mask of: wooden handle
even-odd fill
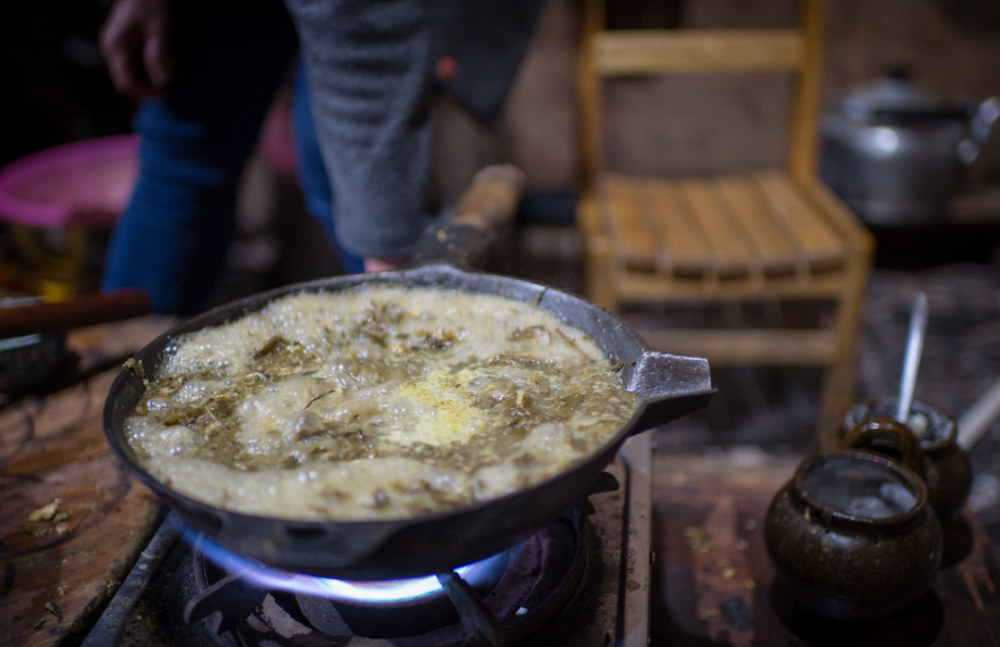
[[[51,334],[64,332],[71,329],[132,318],[152,313],[152,299],[144,289],[123,289],[112,291],[82,295],[70,301],[34,304],[20,307],[0,308],[0,339],[36,334]]]
[[[484,229],[495,230],[513,221],[523,192],[526,185],[525,173],[513,165],[492,165],[482,169],[474,176],[471,186],[463,195],[457,204],[451,222],[456,224],[476,226]]]

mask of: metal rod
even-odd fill
[[[963,449],[968,450],[981,438],[1000,414],[1000,380],[997,380],[961,417],[958,421],[958,443]]]
[[[917,297],[912,308],[905,357],[900,385],[900,393],[896,419],[905,424],[908,420],[913,399],[917,375],[925,337],[928,315],[927,295],[921,291]]]
[[[166,517],[145,549],[141,553],[137,562],[80,647],[111,647],[120,645],[125,625],[131,611],[143,593],[163,559],[180,536],[180,519],[176,513],[171,512]]]
[[[436,576],[459,615],[461,622],[469,634],[465,643],[472,645],[482,645],[486,647],[505,647],[507,641],[503,627],[471,586],[453,571],[446,571]]]

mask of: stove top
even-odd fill
[[[169,515],[85,641],[84,647],[141,645],[145,647],[191,646],[262,647],[438,647],[520,645],[589,645],[646,646],[649,632],[650,494],[651,433],[629,439],[585,501],[524,542],[484,561],[435,576],[395,582],[355,583],[264,570],[226,552]]]

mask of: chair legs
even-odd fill
[[[871,251],[859,250],[849,258],[847,277],[837,311],[835,325],[837,330],[838,346],[837,359],[825,372],[817,426],[816,444],[819,449],[830,448],[831,439],[846,411],[853,405],[856,394],[857,341],[861,322],[863,306],[871,264]]]
[[[827,367],[824,371],[823,381],[816,427],[816,445],[818,449],[833,449],[832,440],[841,420],[854,401],[855,369],[856,359],[853,353],[843,353],[834,365]]]
[[[582,198],[578,208],[578,220],[581,226],[584,251],[587,295],[590,300],[613,312],[618,312],[620,304],[612,285],[611,242],[602,232],[596,203],[593,199]]]

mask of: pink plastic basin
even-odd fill
[[[139,136],[125,135],[83,141],[54,147],[21,158],[0,169],[0,219],[9,223],[41,228],[80,225],[95,227],[112,227],[131,196],[138,169]]]

